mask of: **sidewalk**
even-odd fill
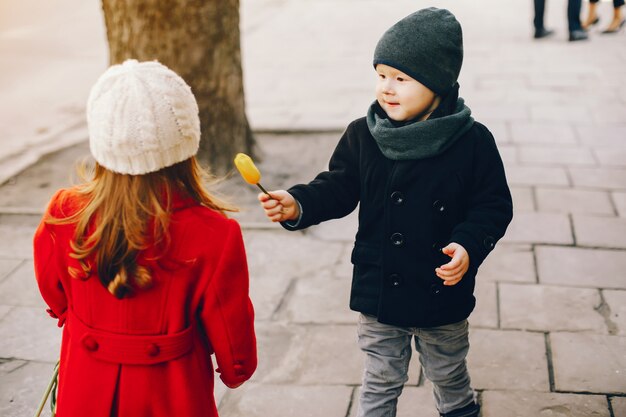
[[[590,42],[566,43],[565,1],[549,1],[546,23],[557,30],[556,37],[536,42],[531,39],[531,2],[484,0],[479,4],[442,0],[436,5],[450,8],[464,25],[465,57],[460,89],[475,117],[490,128],[498,142],[514,197],[515,217],[506,236],[478,273],[477,308],[471,317],[469,368],[483,405],[483,417],[591,416],[626,417],[626,102],[626,30],[611,37],[592,32]],[[356,314],[347,308],[351,273],[350,255],[356,224],[355,215],[292,234],[265,221],[255,202],[256,191],[235,176],[222,186],[244,210],[237,216],[243,225],[250,266],[252,298],[256,308],[260,367],[251,381],[235,391],[217,386],[222,417],[355,417],[363,357],[356,345]],[[266,188],[280,188],[306,181],[325,166],[344,126],[354,118],[362,116],[373,98],[374,79],[370,61],[375,41],[386,27],[413,10],[432,4],[425,1],[396,1],[392,9],[385,0],[246,0],[242,2],[243,52],[248,114],[265,159],[259,165]],[[0,416],[12,417],[32,415],[57,358],[60,332],[46,314],[34,283],[30,240],[40,214],[52,191],[68,183],[73,161],[89,152],[85,143],[48,156],[0,186]],[[399,403],[398,417],[435,417],[430,388],[414,358],[409,381]],[[601,3],[601,27],[609,21],[611,3]]]

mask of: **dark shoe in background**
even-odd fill
[[[570,32],[569,37],[569,41],[571,42],[576,41],[587,40],[589,36],[588,35],[586,31],[582,30],[574,30]]]
[[[583,23],[582,26],[583,30],[588,30],[593,26],[599,23],[600,20],[599,17],[596,17],[595,20],[592,21],[588,23]]]
[[[539,39],[548,37],[554,34],[554,31],[549,29],[544,28],[540,28],[535,30],[534,37],[535,39]]]
[[[619,32],[623,29],[625,24],[626,24],[626,19],[625,19],[620,22],[620,23],[616,28],[612,29],[607,29],[601,32],[603,34],[611,34]]]

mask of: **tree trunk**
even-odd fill
[[[110,54],[110,63],[115,64],[131,58],[141,61],[157,60],[178,73],[191,87],[198,102],[202,131],[199,158],[204,164],[209,163],[213,171],[222,174],[232,168],[234,155],[238,152],[253,153],[254,141],[245,113],[243,82],[241,63],[239,20],[239,0],[102,0]]]

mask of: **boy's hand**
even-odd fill
[[[291,194],[284,190],[269,191],[269,194],[274,198],[270,198],[266,193],[260,193],[258,197],[267,217],[273,222],[281,222],[298,219],[299,215],[299,207],[296,201]]]
[[[456,243],[453,242],[442,249],[442,252],[452,258],[450,262],[435,269],[436,275],[444,281],[443,285],[450,286],[457,284],[463,277],[469,267],[469,256],[464,247]]]

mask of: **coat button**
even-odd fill
[[[82,342],[84,347],[89,351],[92,352],[98,350],[99,346],[98,342],[91,336],[90,337],[89,335],[84,338]]]
[[[432,284],[430,287],[430,291],[435,295],[439,295],[441,292],[441,285],[439,284]]]
[[[487,236],[484,240],[483,242],[484,246],[487,250],[490,250],[494,248],[495,244],[495,239],[491,236]]]
[[[388,279],[391,286],[392,287],[397,287],[401,286],[402,282],[402,277],[398,274],[391,274]]]
[[[160,349],[158,345],[154,343],[150,343],[147,347],[146,351],[149,356],[153,357],[157,356],[160,352]]]
[[[240,376],[245,375],[245,370],[243,366],[239,364],[235,364],[233,368],[234,368],[234,371],[235,375]]]
[[[402,246],[404,242],[404,236],[400,233],[393,233],[390,238],[391,242],[394,246]]]
[[[404,201],[404,194],[398,191],[394,191],[391,195],[391,199],[394,204],[397,205],[402,205]]]
[[[439,213],[443,213],[444,212],[446,208],[444,202],[441,200],[436,200],[433,204],[433,208],[435,211]]]

